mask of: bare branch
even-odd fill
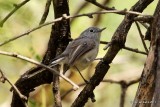
[[[143,16],[149,16],[144,14],[143,14],[139,12],[132,11],[122,10],[107,10],[109,11],[104,11],[94,12],[83,14],[81,14],[73,16],[67,16],[65,13],[63,16],[56,19],[52,21],[48,22],[45,23],[31,29],[24,33],[10,39],[5,41],[2,43],[0,43],[0,46],[4,45],[19,38],[29,34],[34,31],[39,29],[45,26],[52,24],[56,22],[58,22],[64,19],[70,19],[79,17],[86,16],[90,18],[91,18],[94,16],[92,15],[99,14],[114,13],[118,14],[119,13],[131,14]]]
[[[15,85],[11,83],[11,81],[6,77],[1,69],[0,70],[0,75],[1,73],[0,81],[3,83],[6,81],[10,84],[15,91],[21,99],[25,106],[26,107],[28,107],[27,102],[26,104],[27,98],[27,97],[22,94],[21,93]]]
[[[79,14],[79,12],[87,6],[90,4],[87,2],[85,2],[76,8],[78,9],[75,11],[76,12],[72,14],[75,15]],[[70,20],[70,21],[71,25],[74,21],[74,19]]]
[[[101,21],[103,19],[101,14],[97,14],[93,23],[93,26],[97,26]],[[102,4],[105,5],[110,3],[110,0],[103,0]],[[104,9],[102,8],[97,8],[97,11],[102,11]]]
[[[30,1],[31,0],[24,0],[24,1],[18,4],[14,4],[14,8],[15,7],[4,19],[0,22],[0,27],[4,26],[3,25],[7,20],[9,18],[20,8],[26,4],[26,3]]]
[[[52,0],[47,0],[44,12],[40,21],[39,25],[44,23],[45,22],[49,12],[49,10],[51,3]]]
[[[137,50],[139,49],[135,49],[128,47],[124,46],[123,49],[137,53],[138,53],[142,54],[147,55],[147,53],[142,51]],[[111,42],[100,41],[101,44],[107,44]]]
[[[142,43],[146,52],[148,53],[148,49],[145,43],[143,34],[142,34],[139,24],[135,21],[139,34],[141,38]]]
[[[80,87],[77,85],[68,78],[58,72],[54,69],[47,66],[41,63],[27,57],[13,53],[6,52],[4,51],[0,51],[1,56],[2,55],[14,57],[20,59],[31,63],[42,67],[52,72],[53,73],[57,74],[58,75],[64,79],[66,81],[72,85],[74,90],[76,90]]]
[[[95,0],[85,0],[97,6],[98,7],[99,7],[106,10],[115,10],[115,8],[105,7],[107,6],[102,5]]]
[[[0,46],[4,45],[8,43],[17,39],[26,35],[28,35],[32,32],[41,28],[42,27],[46,26],[51,24],[62,20],[62,18],[58,18],[58,19],[53,20],[55,21],[45,23],[38,26],[29,30],[26,32],[17,36],[7,40],[0,44]]]
[[[138,22],[143,25],[147,30],[149,26],[147,24],[140,21]]]
[[[136,83],[140,81],[140,78],[138,78],[133,80],[132,80],[128,82],[124,80],[116,81],[115,80],[107,79],[106,79],[101,82],[106,82],[110,83],[121,84],[123,83],[124,84],[123,82],[125,81],[125,83],[127,87]]]
[[[117,84],[121,85],[122,84],[122,80],[118,81],[117,81],[110,79],[106,79],[101,82],[104,82],[110,83]],[[140,78],[132,80],[128,82],[127,83],[124,79],[123,81],[125,81],[126,86],[129,87],[129,86],[134,84],[138,82],[139,82]],[[72,87],[71,89],[70,89],[64,93],[61,97],[61,99],[64,99],[67,95],[73,91]],[[87,84],[85,83],[80,83],[82,84],[79,84],[77,85],[81,87]]]
[[[126,47],[123,47],[123,49],[137,53],[144,54],[142,55],[147,55],[147,53],[139,50],[138,49],[134,49],[129,47],[124,46]]]
[[[120,107],[124,107],[125,100],[126,94],[126,92],[129,86],[134,84],[140,81],[140,78],[136,79],[135,79],[128,82],[124,80],[117,81],[111,80],[103,80],[103,82],[107,82],[114,83],[121,85],[121,90],[120,103]]]

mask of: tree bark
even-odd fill
[[[139,85],[136,95],[136,96],[133,102],[133,107],[159,107],[160,105],[160,91],[159,93],[160,85],[160,66],[160,18],[159,20],[160,14],[160,1],[159,1],[156,8],[154,15],[154,17],[151,28],[151,38],[150,49],[145,64]]]

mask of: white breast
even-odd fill
[[[85,54],[80,58],[79,57],[79,61],[78,59],[74,64],[80,71],[85,69],[87,67],[93,62],[96,57],[98,53],[98,48],[96,49],[97,48],[93,49]]]

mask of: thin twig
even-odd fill
[[[1,69],[0,70],[0,75],[1,73],[0,81],[3,83],[6,81],[9,83],[16,92],[21,99],[25,106],[26,107],[28,107],[27,102],[26,104],[27,98],[25,95],[21,94],[21,93],[15,85],[11,83],[11,81],[6,77]]]
[[[79,4],[81,5],[77,7],[75,12],[72,14],[75,15],[79,14],[79,12],[90,4],[91,3],[85,2],[82,3],[84,4]],[[74,21],[74,19],[70,20],[70,21],[71,25]]]
[[[106,10],[115,10],[115,8],[112,8],[102,5],[95,0],[85,0],[97,6],[98,7],[99,7]]]
[[[128,47],[124,46],[126,47],[123,47],[123,49],[137,53],[138,53],[145,55],[149,55],[145,52],[141,51],[137,49],[135,49]]]
[[[59,18],[57,19],[52,22],[48,22],[40,25],[36,27],[31,29],[24,33],[19,35],[7,40],[0,44],[0,46],[2,46],[8,43],[17,39],[26,35],[28,35],[32,32],[41,28],[42,27],[46,26],[59,21],[63,19],[61,18]]]
[[[86,16],[90,18],[91,18],[94,16],[92,15],[99,14],[114,13],[123,13],[128,14],[126,13],[133,14],[143,16],[147,16],[143,14],[138,12],[123,10],[107,10],[109,11],[104,11],[94,12],[82,14],[77,15],[73,16],[67,16],[65,13],[63,16],[56,19],[52,21],[48,22],[45,23],[31,29],[24,33],[14,37],[1,43],[0,46],[4,45],[19,38],[29,34],[34,31],[39,29],[45,26],[52,24],[56,22],[58,22],[64,19],[70,19],[79,17]]]
[[[101,82],[113,83],[116,84],[120,84],[121,85],[122,84],[122,80],[118,81],[117,81],[110,79],[106,79]],[[128,82],[125,82],[127,87],[129,87],[129,86],[134,84],[140,81],[140,78],[136,79],[135,79]],[[74,90],[72,88],[70,89],[64,93],[61,97],[62,100],[71,92]],[[81,83],[77,85],[81,87],[87,84],[85,83]],[[124,80],[123,79],[123,81],[124,81]]]
[[[45,22],[49,12],[49,10],[51,3],[52,0],[47,0],[44,12],[40,21],[39,25],[44,23]]]
[[[133,80],[132,80],[128,82],[127,82],[123,80],[118,81],[110,80],[103,80],[103,82],[107,82],[114,83],[121,85],[121,90],[120,103],[120,107],[124,107],[125,100],[126,94],[126,92],[129,86],[134,84],[140,81],[140,78],[137,79]]]
[[[74,16],[68,16],[68,18],[72,18],[84,16],[88,16],[89,17],[96,14],[100,14],[113,13],[117,14],[122,13],[127,14],[131,14],[143,16],[149,16],[151,15],[146,15],[142,13],[134,11],[128,11],[125,9],[123,10],[106,10],[102,11],[94,12],[83,14],[78,15]]]
[[[115,10],[116,12],[117,8],[116,10],[115,7],[110,8],[110,7],[105,6],[99,3],[95,0],[84,0],[87,1],[98,7],[99,7],[105,10]],[[127,13],[119,12],[121,13],[116,13],[120,15],[125,15]]]
[[[93,25],[93,26],[97,26],[100,21],[101,23],[102,18],[103,20],[102,15],[98,14],[95,18]],[[109,0],[103,0],[102,4],[105,5],[109,3]],[[104,9],[102,8],[97,8],[97,11],[102,11]]]
[[[52,72],[53,73],[54,73],[60,76],[61,77],[73,86],[73,89],[76,90],[80,87],[77,85],[68,78],[58,72],[54,69],[47,66],[39,62],[24,56],[13,53],[6,52],[4,51],[0,51],[1,56],[2,55],[14,57],[20,59],[31,63],[42,67]]]
[[[139,49],[135,49],[128,47],[124,46],[123,49],[137,53],[138,53],[142,54],[147,55],[147,53],[142,51],[137,50]],[[101,44],[107,44],[111,42],[100,41]]]
[[[8,19],[13,15],[11,14],[14,14],[17,10],[23,6],[28,2],[31,0],[24,0],[24,1],[18,4],[14,4],[14,8],[15,7],[4,19],[0,22],[0,27],[4,26],[3,25],[7,20]]]
[[[120,107],[124,107],[125,100],[126,96],[126,92],[128,87],[126,85],[125,80],[123,84],[123,80],[121,84],[120,83],[121,87],[121,91],[120,102]]]
[[[142,34],[139,24],[135,21],[139,34],[141,38],[142,43],[146,52],[148,53],[148,49],[145,43],[143,34]]]
[[[122,84],[123,83],[124,84],[125,83],[127,87],[136,83],[140,81],[140,78],[138,78],[133,80],[132,80],[128,82],[124,80],[117,81],[115,80],[108,79],[101,81],[104,82],[113,83],[118,84]],[[125,81],[125,82],[124,83],[124,81]]]

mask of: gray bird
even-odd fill
[[[51,65],[54,66],[58,64],[62,65],[66,65],[67,67],[67,68],[63,70],[63,74],[70,68],[75,68],[79,71],[83,70],[93,62],[96,57],[98,53],[100,41],[100,37],[101,33],[105,28],[99,29],[101,28],[93,27],[89,27],[89,28],[82,32],[79,37],[70,42],[63,53],[55,58],[52,62]],[[80,71],[79,73],[81,74]],[[83,76],[82,78],[84,79]]]

